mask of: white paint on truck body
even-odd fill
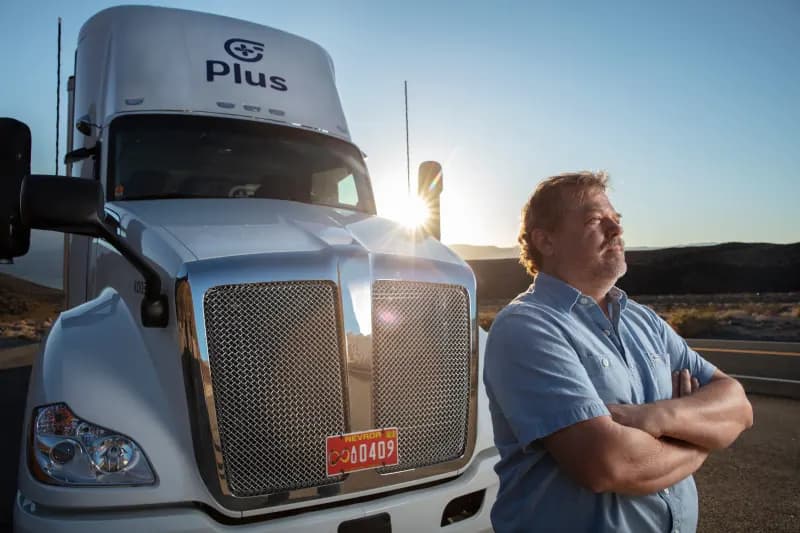
[[[190,112],[245,118],[310,129],[348,140],[350,136],[335,85],[334,67],[331,58],[322,47],[306,39],[272,28],[231,18],[191,11],[142,6],[124,6],[102,10],[86,22],[80,31],[76,61],[76,120],[88,114],[93,123],[105,125],[117,114],[149,112]]]

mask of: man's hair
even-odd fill
[[[533,243],[531,236],[533,230],[537,228],[549,231],[555,231],[560,224],[564,213],[564,205],[568,199],[577,199],[581,202],[585,193],[590,190],[597,189],[605,192],[608,184],[608,174],[604,171],[593,172],[588,171],[561,174],[547,178],[538,184],[535,190],[522,209],[520,227],[518,238],[520,254],[519,260],[531,276],[535,277],[541,266],[542,256]]]

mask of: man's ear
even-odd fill
[[[547,257],[552,256],[554,252],[553,242],[550,235],[547,231],[540,228],[534,228],[531,232],[531,241],[542,256]]]

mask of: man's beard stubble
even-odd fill
[[[606,242],[602,247],[601,256],[603,260],[598,264],[595,274],[597,279],[607,280],[615,282],[619,279],[624,276],[627,271],[627,264],[625,260],[625,255],[624,240],[620,237],[615,237]],[[609,250],[614,246],[620,246],[619,252]]]

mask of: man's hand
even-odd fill
[[[658,410],[655,404],[651,403],[649,404],[609,404],[607,407],[611,415],[614,422],[629,427],[639,429],[649,434],[655,438],[661,438],[662,432]]]
[[[655,438],[661,438],[664,434],[664,414],[659,403],[650,403],[646,404],[611,404],[607,406],[614,421],[625,426],[635,428],[646,432]],[[674,372],[672,376],[673,394],[673,399],[690,396],[700,388],[699,380],[691,375],[687,368],[679,372]]]
[[[752,409],[741,384],[717,370],[711,381],[701,388],[698,383],[686,369],[673,375],[673,398],[643,405],[607,405],[612,417],[616,423],[644,431],[656,438],[668,437],[684,441],[704,449],[712,450],[728,447],[742,431],[752,426],[753,420]]]
[[[684,369],[679,372],[673,372],[672,377],[672,387],[673,391],[672,398],[674,399],[691,395],[700,388],[699,380],[691,375],[689,369]]]

